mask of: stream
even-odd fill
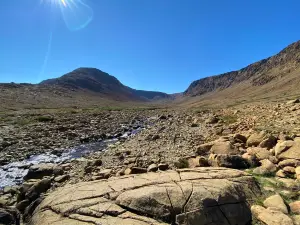
[[[122,136],[118,137],[113,137],[110,139],[102,140],[97,142],[85,144],[80,145],[73,148],[68,149],[64,149],[63,153],[60,155],[55,155],[50,152],[42,153],[44,154],[33,155],[28,158],[18,162],[13,162],[9,164],[0,167],[0,190],[7,186],[12,186],[21,184],[25,175],[26,175],[30,166],[43,163],[50,163],[61,164],[69,162],[72,160],[80,158],[92,153],[99,151],[104,151],[109,145],[113,144],[122,139],[127,139],[135,135],[145,128],[142,124],[129,131],[125,132]]]

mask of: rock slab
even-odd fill
[[[113,224],[136,225],[153,225],[176,224],[183,225],[187,224],[192,225],[206,225],[210,224],[219,225],[227,225],[234,224],[245,225],[250,223],[251,219],[251,211],[248,202],[261,192],[260,191],[253,178],[242,171],[224,168],[201,168],[185,169],[153,173],[149,173],[110,178],[106,180],[80,183],[63,187],[58,189],[52,193],[36,208],[32,218],[32,225],[46,224],[57,225],[68,225],[75,224],[79,225],[90,224],[94,224],[109,225]]]

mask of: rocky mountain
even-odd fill
[[[103,95],[113,99],[130,100],[137,101],[135,100],[144,101],[162,99],[170,97],[167,94],[160,92],[147,91],[137,90],[131,88],[124,85],[116,78],[98,69],[94,68],[79,68],[58,78],[46,80],[40,83],[42,85],[55,85],[76,90],[83,90],[93,92],[97,94]]]
[[[204,94],[233,88],[234,93],[238,95],[243,93],[239,90],[251,89],[251,91],[261,90],[269,84],[283,90],[297,91],[297,87],[295,84],[293,87],[289,86],[293,83],[299,83],[300,81],[299,73],[300,69],[300,40],[288,46],[276,55],[252,64],[240,70],[230,72],[215,76],[207,77],[193,82],[184,93],[185,96],[199,96]],[[242,85],[242,89],[234,89],[234,88]],[[258,95],[264,93],[262,92],[255,94]],[[273,89],[273,91],[278,91],[278,89]]]

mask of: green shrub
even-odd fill
[[[39,116],[38,118],[37,116],[37,121],[40,122],[53,122],[54,120],[55,119],[49,116]]]

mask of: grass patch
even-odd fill
[[[174,163],[175,167],[181,169],[190,167],[189,166],[189,164],[187,159],[181,158],[178,160],[179,161]]]
[[[227,125],[235,123],[238,121],[238,117],[235,115],[225,115],[220,117],[221,121]]]

